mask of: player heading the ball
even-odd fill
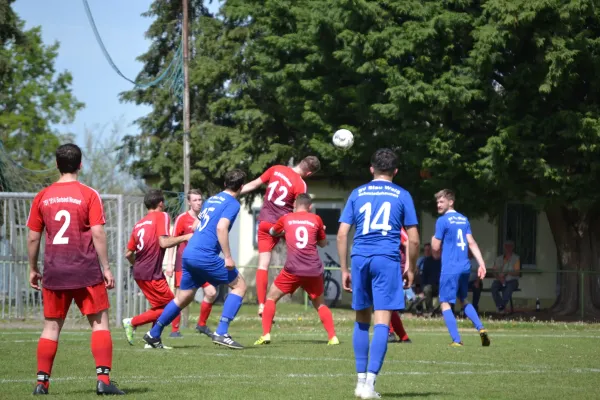
[[[271,259],[272,251],[279,241],[280,237],[274,237],[269,234],[270,230],[280,217],[292,212],[294,208],[294,201],[299,194],[307,192],[307,186],[303,179],[311,176],[320,170],[320,160],[314,156],[308,156],[295,166],[291,168],[283,165],[272,166],[258,178],[245,185],[242,191],[242,195],[253,191],[266,183],[267,188],[259,215],[258,240],[258,249],[259,253],[258,266],[256,274],[256,287],[258,303],[258,315],[261,316],[266,298],[268,282],[268,269]]]
[[[376,377],[382,366],[387,349],[388,333],[392,312],[404,309],[404,292],[399,250],[401,230],[404,225],[408,236],[409,251],[408,268],[406,274],[408,287],[412,286],[419,246],[418,221],[412,197],[408,191],[391,181],[397,173],[397,156],[391,149],[379,149],[372,156],[370,170],[374,179],[352,191],[341,216],[337,239],[338,253],[342,271],[342,283],[345,290],[352,292],[352,307],[357,312],[353,335],[353,343],[358,379],[354,395],[363,399],[372,399],[381,397],[374,389]],[[348,267],[348,234],[353,224],[356,228],[351,255],[351,271]],[[373,309],[375,322],[373,338],[369,348],[369,331]]]
[[[103,227],[105,220],[102,202],[97,191],[78,182],[78,173],[82,165],[82,151],[76,144],[64,144],[56,149],[56,164],[60,174],[59,180],[41,191],[34,198],[27,224],[29,229],[28,240],[28,252],[31,288],[42,291],[45,325],[37,346],[37,383],[33,395],[49,394],[49,381],[58,345],[59,336],[73,299],[81,313],[86,316],[91,327],[91,350],[95,361],[97,378],[96,394],[124,395],[110,380],[109,376],[112,366],[112,342],[109,326],[109,303],[107,289],[114,288],[114,279],[109,266],[106,234]],[[37,268],[41,237],[45,229],[44,263],[43,276]]]
[[[246,177],[243,171],[237,169],[226,173],[224,179],[225,190],[207,200],[204,205],[196,228],[183,253],[183,269],[180,288],[175,299],[168,304],[156,324],[144,337],[145,342],[154,348],[164,348],[160,337],[164,328],[168,325],[180,314],[181,310],[192,302],[198,288],[203,286],[207,282],[214,286],[226,284],[232,289],[225,301],[220,322],[213,336],[213,343],[235,349],[243,349],[242,345],[232,339],[228,332],[230,322],[234,319],[242,304],[243,297],[246,291],[246,284],[243,277],[239,274],[232,256],[229,243],[229,233],[241,208],[238,199]],[[219,257],[220,253],[224,254],[225,260]]]
[[[325,247],[327,243],[323,221],[318,215],[311,213],[312,207],[312,199],[308,194],[302,193],[295,200],[295,212],[282,216],[270,230],[270,234],[274,236],[285,236],[287,247],[287,257],[284,268],[277,277],[270,288],[262,317],[263,335],[256,341],[255,345],[269,344],[271,340],[270,334],[276,309],[276,304],[285,294],[292,294],[300,287],[308,293],[328,335],[328,345],[338,345],[339,341],[336,336],[332,314],[330,310],[325,304],[324,293],[323,264],[318,253],[317,246]]]
[[[479,264],[478,275],[481,280],[486,276],[486,268],[479,248],[472,234],[469,219],[454,209],[455,193],[447,188],[436,193],[435,197],[437,201],[437,210],[440,215],[436,222],[435,233],[432,239],[431,244],[434,255],[439,259],[441,251],[442,268],[439,289],[439,299],[444,320],[452,339],[450,346],[457,347],[463,346],[454,315],[450,305],[455,303],[457,296],[464,310],[464,314],[472,321],[474,327],[479,331],[482,346],[490,346],[490,339],[475,309],[467,300],[470,269],[470,262],[468,254],[469,249]]]

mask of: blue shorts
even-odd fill
[[[439,294],[439,301],[454,304],[457,298],[463,302],[468,296],[468,288],[470,271],[459,273],[442,273],[440,277]]]
[[[403,284],[400,267],[400,261],[382,256],[364,257],[356,255],[351,257],[352,289],[352,308],[355,310],[362,310],[372,307],[376,310],[402,310],[405,306]]]
[[[182,276],[179,289],[184,290],[197,289],[207,282],[216,287],[222,284],[229,284],[235,280],[239,273],[237,268],[230,270],[225,267],[225,261],[219,257],[204,260],[183,258],[182,263]]]

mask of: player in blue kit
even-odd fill
[[[472,234],[468,218],[454,210],[455,195],[451,190],[445,189],[436,193],[437,209],[440,216],[436,222],[435,234],[431,242],[432,249],[437,258],[441,254],[442,268],[439,289],[439,299],[445,323],[452,339],[450,346],[457,347],[463,346],[454,315],[450,304],[454,304],[457,297],[464,309],[464,313],[472,322],[474,326],[479,332],[481,340],[483,346],[490,346],[490,339],[474,307],[466,301],[468,293],[468,287],[470,271],[470,261],[468,255],[469,248],[479,264],[478,275],[481,280],[486,276],[486,268],[479,248]]]
[[[220,322],[212,338],[214,343],[234,349],[243,349],[242,345],[233,340],[228,333],[229,324],[235,317],[242,304],[243,297],[246,291],[246,284],[242,276],[238,272],[231,254],[229,243],[229,233],[240,210],[240,204],[236,197],[240,195],[246,176],[242,170],[233,170],[225,174],[225,190],[207,200],[199,216],[199,220],[192,237],[189,241],[182,256],[183,268],[180,290],[175,298],[165,308],[154,327],[144,337],[145,342],[155,348],[163,348],[160,336],[165,326],[169,325],[194,298],[197,289],[207,282],[214,286],[226,284],[232,289],[225,301]],[[222,251],[224,259],[218,257]]]
[[[391,182],[397,171],[397,157],[391,149],[381,149],[376,151],[372,157],[370,170],[374,177],[372,181],[355,189],[351,194],[342,213],[337,239],[338,252],[342,273],[342,281],[344,289],[352,292],[352,307],[357,312],[353,335],[353,342],[358,380],[354,395],[363,399],[373,399],[382,397],[375,391],[375,381],[383,363],[387,348],[389,326],[392,312],[404,308],[404,292],[399,250],[401,228],[404,226],[408,235],[410,248],[407,273],[408,287],[412,286],[419,247],[418,221],[412,197],[406,190]],[[351,272],[347,264],[347,238],[352,225],[356,226],[351,256]],[[374,335],[369,349],[369,331],[372,313],[374,317]]]

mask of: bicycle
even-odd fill
[[[329,308],[333,308],[335,307],[339,299],[341,291],[341,287],[338,281],[333,278],[332,270],[325,270],[324,271],[324,292],[325,302]],[[326,251],[325,256],[327,260],[324,265],[327,267],[335,267],[339,269],[341,268],[340,264],[333,259]]]

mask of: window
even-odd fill
[[[499,225],[498,246],[498,254],[502,254],[504,241],[511,240],[515,243],[515,253],[519,255],[521,260],[521,265],[523,269],[534,269],[536,265],[537,224],[538,213],[533,206],[525,204],[510,203],[506,205]]]
[[[313,210],[317,215],[321,217],[326,228],[326,235],[337,235],[339,225],[339,221],[341,214],[343,204],[335,202],[316,202],[313,206]]]

